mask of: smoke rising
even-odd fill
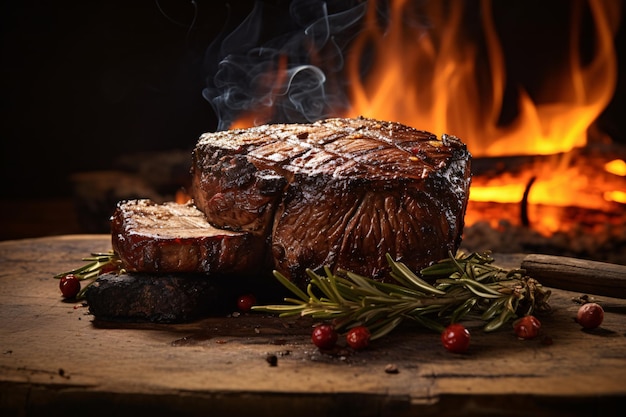
[[[344,1],[333,2],[332,6],[323,1],[295,0],[290,3],[288,10],[277,10],[258,1],[248,16],[230,33],[225,33],[213,42],[206,51],[205,66],[207,77],[203,96],[212,106],[218,118],[218,130],[228,129],[237,118],[254,113],[254,124],[300,122],[310,122],[341,112],[348,104],[340,73],[344,66],[343,52],[349,43],[356,35],[366,9],[366,2]]]

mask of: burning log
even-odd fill
[[[466,217],[462,249],[471,252],[496,248],[500,251],[511,253],[542,253],[626,264],[626,200],[622,200],[626,195],[626,173],[620,172],[619,167],[625,168],[626,148],[613,144],[594,143],[582,148],[576,148],[569,152],[556,155],[532,155],[492,158],[475,158],[473,165],[474,175]]]
[[[580,217],[569,219],[563,217],[566,211],[590,211],[607,213],[607,219],[612,219],[614,215],[623,211],[626,200],[622,200],[626,195],[626,177],[606,170],[606,165],[612,161],[626,159],[626,148],[615,145],[593,144],[588,146],[553,155],[529,155],[492,158],[478,158],[474,159],[471,198],[475,210],[480,210],[481,203],[499,203],[520,204],[515,218],[507,218],[514,223],[535,227],[538,231],[551,233],[571,227],[573,223],[580,223]],[[544,210],[537,208],[541,206],[559,208],[559,219],[549,219]],[[468,223],[472,224],[481,219],[489,219],[469,209]]]

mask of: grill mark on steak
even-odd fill
[[[442,143],[431,133],[406,128],[401,125],[381,122],[370,123],[367,119],[332,119],[307,125],[272,125],[203,135],[197,146],[207,148],[224,146],[224,142],[234,141],[241,144],[245,154],[249,161],[259,169],[268,168],[287,176],[288,182],[294,179],[287,173],[306,175],[317,175],[324,174],[336,177],[365,176],[370,179],[422,178],[440,165],[449,155],[445,152],[438,156]],[[307,153],[316,157],[316,163],[300,165],[296,162]],[[418,157],[424,164],[425,170],[415,173],[415,162],[412,158]],[[422,155],[416,156],[413,150],[418,145]],[[387,130],[392,133],[387,136],[380,134],[380,130]],[[256,139],[257,147],[253,146]]]

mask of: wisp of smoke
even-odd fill
[[[256,114],[255,124],[272,123],[311,122],[340,112],[348,105],[344,87],[339,75],[345,64],[343,54],[348,44],[357,35],[359,24],[366,12],[366,2],[342,1],[332,3],[333,11],[325,1],[293,0],[288,10],[267,10],[263,3],[257,2],[251,12],[234,30],[219,37],[208,47],[205,58],[206,87],[201,94],[211,104],[218,118],[218,130],[226,130],[242,115]]]

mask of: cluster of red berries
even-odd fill
[[[460,353],[464,352],[469,348],[470,335],[469,331],[461,324],[455,323],[449,326],[442,332],[441,337],[442,342],[445,348],[451,352]],[[336,344],[339,338],[339,335],[334,326],[330,324],[321,324],[314,327],[311,337],[313,344],[321,349],[332,349]],[[371,338],[371,334],[367,327],[363,326],[357,326],[350,329],[346,335],[346,341],[349,346],[355,350],[362,350],[369,346]]]
[[[462,325],[458,323],[453,323],[444,330],[441,335],[441,340],[444,347],[449,351],[456,353],[462,353],[468,350],[470,342],[470,332]],[[585,303],[578,309],[576,320],[584,329],[593,329],[598,327],[602,324],[604,316],[603,308],[598,303]],[[532,339],[538,337],[541,327],[541,322],[534,315],[527,315],[513,322],[513,328],[517,337],[521,339]]]
[[[582,305],[577,312],[576,321],[582,327],[585,329],[593,329],[598,327],[602,324],[604,317],[604,309],[597,303],[590,302]],[[514,330],[517,336],[522,339],[531,339],[537,336],[541,327],[540,321],[536,317],[529,315],[516,320],[513,324]]]
[[[584,304],[578,309],[575,321],[582,327],[585,329],[594,329],[598,327],[602,324],[604,317],[604,309],[597,303],[590,302]],[[531,339],[538,336],[541,325],[540,321],[536,317],[529,315],[516,320],[513,325],[515,333],[520,339]]]
[[[311,337],[313,344],[322,349],[332,349],[337,343],[339,336],[334,326],[330,324],[321,324],[314,327]],[[349,330],[346,335],[346,341],[350,347],[356,350],[362,350],[369,346],[371,334],[367,327],[363,326],[356,326]]]
[[[471,336],[469,330],[463,325],[459,323],[451,323],[441,334],[441,341],[444,348],[453,353],[464,353],[469,349]],[[584,329],[592,329],[601,325],[604,317],[604,312],[601,306],[596,303],[585,303],[578,311],[576,320]],[[321,324],[314,327],[311,338],[314,344],[321,349],[331,349],[336,345],[339,335],[332,324]],[[532,339],[537,337],[541,328],[541,322],[534,315],[527,315],[515,321],[513,327],[516,336],[522,339]],[[349,346],[356,350],[365,349],[369,344],[371,335],[367,327],[358,326],[349,330],[345,337]]]

